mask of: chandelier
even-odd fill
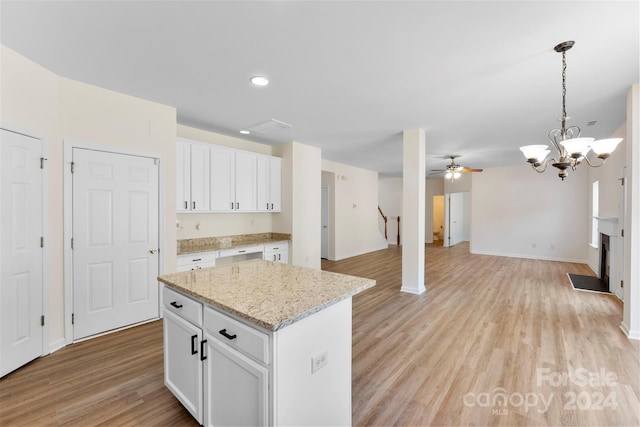
[[[566,52],[574,46],[574,41],[565,41],[554,47],[555,52],[562,53],[562,104],[561,129],[552,129],[548,135],[549,140],[557,152],[558,158],[546,156],[551,153],[547,145],[531,145],[520,147],[529,164],[539,173],[544,173],[549,163],[559,170],[558,175],[563,181],[566,177],[569,169],[574,170],[584,161],[591,167],[601,167],[623,138],[613,138],[598,140],[587,137],[580,137],[581,131],[578,126],[566,127],[566,121],[570,119],[566,114]],[[588,156],[590,150],[602,161],[598,163],[592,163]]]

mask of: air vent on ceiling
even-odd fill
[[[587,122],[587,126],[592,126],[598,123],[596,122],[598,121],[594,120],[592,121]]]
[[[270,119],[270,120],[254,125],[245,129],[249,130],[251,133],[264,134],[268,134],[280,130],[284,129],[288,129],[292,127],[292,125],[274,119]]]

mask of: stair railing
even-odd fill
[[[378,207],[378,211],[380,214],[384,222],[384,236],[386,240],[388,237],[387,229],[387,225],[388,217],[384,215],[383,211],[381,209],[379,205]]]

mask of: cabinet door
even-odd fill
[[[209,147],[197,144],[191,144],[190,160],[191,164],[190,168],[191,176],[191,203],[189,207],[191,211],[209,211],[210,187],[210,160]]]
[[[269,180],[269,195],[270,211],[277,212],[281,212],[281,158],[275,157],[270,157]]]
[[[189,211],[190,207],[190,144],[182,141],[176,141],[176,208],[178,212],[182,212]]]
[[[252,360],[220,342],[215,338],[206,333],[206,357],[204,370],[205,380],[204,396],[205,400],[205,426],[264,426],[268,424],[268,370]]]
[[[235,210],[235,153],[231,150],[221,149],[210,147],[210,154],[211,180],[210,189],[211,194],[210,201],[212,211],[230,211]]]
[[[164,336],[164,382],[167,387],[200,424],[203,419],[203,364],[201,360],[201,350],[202,330],[186,320],[168,310],[164,310],[164,318],[163,322]]]
[[[257,197],[257,211],[262,212],[271,211],[270,188],[270,165],[271,161],[269,156],[257,156],[256,181],[257,185],[256,189]]]
[[[276,255],[277,257],[277,262],[285,264],[288,264],[288,251],[286,248],[278,251]]]
[[[257,155],[241,151],[235,153],[235,189],[236,211],[243,212],[255,212],[257,203],[256,194],[256,171]]]

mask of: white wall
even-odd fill
[[[388,219],[387,228],[388,244],[397,245],[397,240],[398,225],[397,220],[398,216],[402,217],[402,177],[381,177],[378,181],[378,203],[381,209]]]
[[[263,212],[259,213],[177,213],[177,218],[180,222],[180,226],[177,230],[177,239],[183,239],[242,234],[265,233],[271,232],[273,226],[272,217],[281,214]],[[177,136],[201,142],[264,154],[272,155],[273,147],[266,144],[262,144],[181,125],[177,125]]]
[[[164,222],[161,226],[163,237],[161,246],[165,271],[174,271],[176,255],[175,208],[175,137],[176,110],[170,107],[63,78],[54,74],[2,45],[0,52],[0,81],[1,95],[0,120],[3,126],[13,127],[45,137],[48,147],[47,177],[48,191],[47,253],[48,267],[45,275],[48,286],[48,331],[50,346],[52,350],[64,344],[64,322],[63,197],[63,139],[104,147],[125,148],[129,151],[159,155],[161,159],[161,173],[164,179],[162,197],[166,203],[163,209]]]
[[[396,245],[397,241],[397,217],[402,217],[402,177],[383,177],[378,180],[379,188],[379,203],[383,211],[388,217],[388,243]],[[434,220],[433,205],[433,196],[444,195],[444,183],[442,178],[436,179],[426,179],[425,192],[425,243],[433,243],[433,224]],[[444,207],[442,206],[440,214],[444,216]]]
[[[427,179],[425,189],[426,193],[425,198],[425,243],[433,243],[434,205],[433,197],[444,195],[444,180],[441,178],[437,179]],[[442,221],[444,221],[444,207],[443,205],[440,213],[442,217]]]
[[[615,217],[621,220],[621,208],[622,194],[620,178],[622,177],[622,168],[626,161],[626,122],[611,135],[611,138],[621,137],[625,139],[618,146],[611,156],[602,167],[594,168],[589,168],[589,209],[592,207],[592,192],[591,190],[593,182],[599,181],[599,203],[598,205],[600,217]],[[594,272],[599,273],[599,249],[588,245],[588,261],[590,266]],[[592,228],[592,222],[590,219],[589,224],[589,236],[591,236]],[[596,158],[595,162],[599,164],[600,160]],[[620,246],[617,253],[622,253]],[[591,220],[591,209],[589,212],[589,217]],[[618,224],[622,229],[622,223]],[[619,273],[617,277],[623,277]],[[620,266],[618,268],[620,272]]]
[[[586,263],[588,255],[586,250],[589,237],[588,172],[583,168],[569,174],[565,181],[561,181],[552,167],[543,174],[536,173],[527,163],[520,166],[485,169],[482,173],[472,173],[473,190],[471,197],[471,253],[542,259],[547,259]]]
[[[380,232],[378,226],[378,176],[377,172],[346,165],[322,159],[322,170],[333,174],[334,182],[328,186],[334,190],[329,193],[330,199],[333,192],[333,227],[329,230],[333,238],[334,248],[333,258],[329,259],[338,260],[382,249],[386,248],[387,244]]]
[[[290,142],[275,146],[273,150],[274,155],[282,158],[282,212],[273,218],[273,232],[292,234],[290,259],[292,265],[314,268],[319,269],[321,264],[321,149],[294,142]]]

